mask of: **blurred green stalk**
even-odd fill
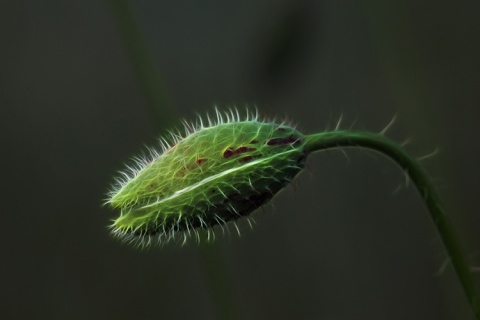
[[[131,4],[129,0],[109,0],[129,54],[132,64],[135,69],[149,108],[150,112],[153,117],[153,122],[157,129],[164,129],[173,122],[175,113],[173,109],[163,81],[151,55],[136,18]],[[220,249],[217,244],[213,243],[207,246],[202,245],[200,249],[201,261],[204,267],[204,273],[208,281],[210,295],[213,299],[216,306],[216,312],[219,320],[230,319],[234,320],[238,319],[238,310],[234,299],[232,283]]]
[[[155,118],[153,122],[157,129],[164,127],[167,124],[171,124],[174,119],[174,112],[164,82],[149,50],[140,27],[134,14],[134,12],[129,0],[109,0],[122,35],[133,66],[135,70],[151,114]]]

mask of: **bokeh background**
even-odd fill
[[[332,128],[343,114],[343,127],[380,132],[396,114],[398,118],[388,135],[399,143],[410,139],[407,149],[419,157],[438,151],[423,163],[434,179],[473,268],[480,266],[480,243],[478,210],[480,94],[480,1],[290,1],[132,1],[132,9],[154,66],[162,109],[156,116],[128,49],[111,1],[2,1],[0,13],[0,127],[1,151],[0,315],[1,319],[215,319],[219,314],[208,273],[225,273],[241,319],[473,319],[473,315],[445,253],[424,206],[413,186],[405,187],[405,175],[387,159],[362,150],[328,151],[310,157],[307,169],[271,203],[253,214],[256,224],[253,229],[241,221],[242,236],[217,234],[217,242],[208,245],[191,242],[182,247],[174,244],[147,251],[136,250],[111,238],[106,227],[117,214],[101,204],[115,174],[131,157],[154,143],[163,131],[215,108],[257,106],[263,116],[293,119],[306,134]],[[210,267],[207,251],[220,251],[225,268]]]

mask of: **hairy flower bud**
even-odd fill
[[[163,152],[150,150],[150,157],[137,158],[135,167],[123,175],[124,179],[118,181],[117,186],[110,192],[108,202],[112,207],[120,209],[120,215],[112,225],[113,233],[125,241],[133,242],[143,246],[148,245],[154,240],[163,243],[174,238],[178,232],[183,232],[183,240],[193,234],[198,237],[197,228],[209,228],[218,224],[223,225],[232,220],[247,216],[253,211],[267,202],[279,191],[288,184],[303,167],[305,161],[304,136],[289,125],[259,120],[257,116],[248,116],[242,120],[238,114],[233,112],[223,115],[217,111],[217,121],[208,120],[208,125],[204,126],[200,117],[196,126],[185,124],[186,132],[185,138],[172,133],[173,143],[168,143],[163,139]]]

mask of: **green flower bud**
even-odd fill
[[[217,111],[217,121],[208,120],[208,125],[204,126],[200,117],[196,126],[185,124],[187,134],[183,137],[172,133],[172,144],[163,139],[163,152],[151,150],[150,157],[136,158],[136,165],[129,168],[129,172],[122,174],[123,180],[119,179],[117,185],[109,194],[108,204],[120,210],[120,215],[111,226],[113,234],[123,240],[145,246],[153,242],[164,243],[175,238],[180,231],[185,242],[188,236],[194,235],[198,238],[198,228],[209,229],[218,224],[223,226],[230,221],[245,217],[268,201],[291,181],[304,166],[306,155],[304,150],[305,140],[304,136],[289,125],[259,120],[257,116],[248,116],[242,120],[239,115],[232,112],[223,116]]]

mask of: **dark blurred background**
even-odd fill
[[[399,143],[411,138],[407,150],[420,157],[439,149],[439,153],[423,162],[438,187],[472,267],[480,267],[480,242],[478,213],[480,93],[480,30],[478,1],[173,1],[132,1],[132,8],[158,74],[165,117],[155,117],[129,52],[110,1],[3,1],[0,12],[0,109],[1,151],[0,315],[1,319],[215,319],[217,310],[202,257],[205,244],[172,245],[147,251],[136,250],[111,238],[106,227],[117,213],[101,205],[117,171],[146,145],[152,145],[163,131],[180,125],[180,121],[218,108],[257,106],[262,115],[293,119],[306,134],[332,128],[343,114],[343,127],[380,132],[396,114],[398,118],[388,135]],[[256,224],[253,229],[241,221],[242,237],[219,235],[209,249],[221,251],[237,305],[243,319],[474,319],[451,265],[444,267],[447,257],[422,201],[413,187],[405,187],[404,173],[383,157],[360,150],[347,150],[348,157],[335,150],[311,156],[306,170],[269,205],[253,214]]]

